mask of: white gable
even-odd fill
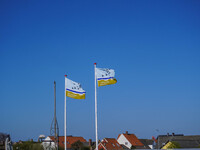
[[[119,144],[124,145],[130,149],[132,145],[126,138],[122,133],[118,138],[117,140]]]
[[[152,149],[153,149],[153,145],[147,145]]]

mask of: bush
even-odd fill
[[[43,145],[42,147],[41,143],[37,143],[30,141],[27,141],[19,143],[13,145],[13,150],[43,150]]]
[[[72,149],[75,150],[90,150],[90,147],[86,146],[84,146],[82,142],[78,141],[76,142],[74,142],[71,146]]]

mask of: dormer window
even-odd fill
[[[115,146],[112,142],[113,147],[115,147]]]

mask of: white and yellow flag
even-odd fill
[[[65,78],[65,86],[66,96],[69,97],[76,99],[85,99],[85,96],[86,92],[82,89],[81,84],[73,81],[67,78]]]
[[[115,74],[115,71],[113,69],[101,68],[96,68],[96,76],[98,84],[98,86],[103,86],[113,84],[114,84],[118,81],[114,78]]]

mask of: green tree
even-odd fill
[[[59,146],[58,150],[64,150],[64,148],[60,147]]]
[[[84,146],[82,142],[78,141],[76,142],[74,142],[71,146],[72,149],[75,150],[90,150],[90,147],[86,146]]]
[[[75,150],[81,150],[82,146],[83,148],[83,143],[78,140],[78,141],[73,143],[71,146],[72,149]]]
[[[80,149],[83,150],[90,150],[90,147],[86,146],[84,146]]]

